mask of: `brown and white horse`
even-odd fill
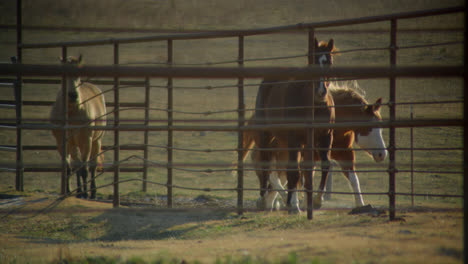
[[[91,199],[96,198],[96,191],[95,176],[98,163],[98,158],[101,154],[101,141],[105,131],[89,129],[93,126],[102,126],[106,125],[106,110],[105,99],[100,89],[91,83],[81,82],[80,77],[67,77],[66,82],[68,94],[68,124],[81,126],[83,127],[68,130],[67,137],[67,152],[66,156],[67,162],[67,192],[70,192],[69,181],[72,168],[77,174],[77,197],[87,198],[87,182],[88,170],[91,175]],[[58,93],[50,115],[51,123],[59,125],[64,125],[63,115],[62,88]],[[62,147],[62,143],[63,129],[54,129],[52,133],[56,140],[59,154],[63,156]],[[82,61],[81,54],[79,58],[73,57],[61,58],[61,63],[66,64],[80,66]],[[83,191],[82,189],[80,176],[83,182]]]
[[[330,123],[334,122],[335,111],[333,105],[333,99],[328,92],[325,80],[316,81],[297,79],[284,80],[270,79],[265,79],[260,86],[257,94],[255,118],[257,124],[271,125],[278,124],[287,125],[302,124],[310,122],[319,123]],[[297,198],[296,186],[300,178],[299,171],[299,156],[302,152],[304,161],[301,166],[306,175],[305,180],[306,189],[309,190],[312,185],[311,180],[315,160],[321,160],[322,168],[322,176],[319,190],[324,190],[330,166],[329,157],[332,140],[332,129],[326,128],[322,129],[316,128],[313,134],[311,129],[302,129],[288,128],[283,130],[263,130],[258,133],[256,145],[259,149],[260,162],[262,166],[263,176],[261,182],[261,189],[266,189],[267,170],[271,159],[271,152],[265,148],[288,148],[287,176],[288,182],[288,194],[287,203],[290,213],[300,212],[299,204],[295,202]],[[332,38],[328,43],[324,42],[318,43],[315,39],[315,63],[323,67],[329,67],[332,63],[332,52],[334,48],[334,42]],[[317,197],[313,199],[313,207],[318,209],[321,205],[321,199],[323,192],[319,192]],[[307,193],[308,204],[312,203],[311,191]],[[308,217],[311,217],[311,208],[308,208]],[[313,153],[310,149],[315,148],[319,149]]]
[[[344,175],[349,181],[355,195],[355,206],[359,207],[364,205],[359,180],[355,170],[355,153],[353,147],[354,142],[363,149],[377,162],[381,162],[386,158],[387,154],[385,143],[382,136],[382,128],[372,128],[354,127],[351,125],[344,128],[336,128],[333,132],[333,142],[331,152],[331,159],[335,160],[340,166]],[[335,104],[335,123],[356,122],[377,122],[381,121],[380,110],[382,99],[377,99],[373,104],[369,104],[362,95],[355,90],[344,86],[338,86],[332,83],[329,86],[329,93],[333,96]],[[274,151],[271,155],[271,162],[275,164],[275,169],[278,173],[262,172],[260,164],[261,160],[260,153],[254,146],[256,141],[256,131],[245,131],[244,137],[243,147],[245,151],[242,158],[246,159],[249,149],[254,149],[251,155],[256,167],[256,173],[259,178],[260,182],[267,181],[270,183],[268,191],[261,196],[257,205],[262,208],[273,209],[275,206],[274,202],[277,196],[277,190],[282,190],[280,193],[285,201],[285,194],[284,183],[286,180],[286,174],[284,165],[288,155],[286,151]]]

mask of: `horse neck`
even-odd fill
[[[335,108],[335,123],[346,122],[362,122],[364,119],[364,113],[362,110],[361,102],[356,100],[343,100],[343,98],[338,97],[334,98]],[[351,125],[344,128],[342,128],[345,132],[354,131],[357,129]]]

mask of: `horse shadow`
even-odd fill
[[[100,241],[110,241],[141,240],[161,240],[186,238],[192,232],[201,227],[206,221],[221,220],[228,218],[232,212],[209,209],[203,209],[199,208],[195,209],[141,209],[124,208],[108,210],[93,218],[88,222],[91,224],[104,225],[106,230],[105,233],[95,240]]]

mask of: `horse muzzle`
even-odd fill
[[[314,97],[315,101],[325,101],[327,94],[327,89],[324,82],[320,82],[318,88],[316,89]]]
[[[372,151],[372,156],[375,162],[380,162],[384,161],[387,156],[388,153],[387,150],[375,150],[377,151]]]

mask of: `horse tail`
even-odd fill
[[[241,152],[242,150],[242,161],[245,161],[247,156],[250,151],[254,146],[255,142],[253,134],[251,131],[243,131],[243,138],[242,147]],[[235,176],[236,173],[238,168],[238,162],[236,161],[232,163],[232,168],[233,168],[230,175]]]
[[[243,153],[242,157],[242,161],[246,161],[245,160],[249,152],[254,146],[255,142],[254,137],[252,131],[244,131],[243,134],[243,144],[242,153]]]

